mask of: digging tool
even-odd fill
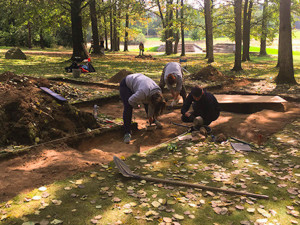
[[[190,187],[219,192],[224,192],[224,193],[240,195],[252,197],[256,198],[267,199],[269,198],[269,196],[239,191],[232,190],[219,188],[190,183],[177,181],[165,179],[156,178],[143,176],[138,175],[133,173],[127,165],[120,159],[116,156],[113,157],[115,163],[119,170],[122,175],[126,177],[153,182],[165,183],[174,185]]]
[[[232,139],[241,143],[246,144],[252,147],[256,147],[255,146],[251,144],[246,142],[233,137],[229,137]]]

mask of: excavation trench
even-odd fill
[[[57,142],[32,148],[32,150],[24,154],[15,157],[0,161],[0,202],[7,200],[22,192],[29,191],[40,186],[49,184],[57,180],[60,180],[82,171],[95,170],[99,169],[99,164],[111,162],[114,155],[121,157],[127,157],[135,153],[143,152],[175,137],[187,131],[187,128],[176,126],[170,122],[181,123],[181,118],[180,107],[173,109],[167,109],[159,119],[164,126],[163,130],[145,131],[147,123],[144,109],[134,110],[133,119],[138,125],[138,130],[133,130],[132,140],[130,144],[123,144],[123,134],[121,126],[113,131],[106,132],[98,135],[72,139],[67,141]],[[214,135],[222,133],[228,136],[234,136],[247,142],[258,143],[258,137],[260,137],[259,141],[266,141],[274,133],[282,129],[286,125],[299,116],[300,112],[299,104],[286,102],[282,104],[284,110],[264,109],[251,113],[247,112],[241,113],[222,111],[219,118],[210,125]],[[122,118],[123,106],[121,101],[115,97],[113,100],[98,102],[99,106],[99,113],[114,118]],[[90,102],[77,103],[76,107],[82,112],[92,113],[94,102]],[[229,109],[233,110],[234,106],[230,106]],[[168,93],[165,97],[169,98]]]

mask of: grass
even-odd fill
[[[299,176],[300,170],[297,166],[299,159],[299,145],[297,141],[300,121],[295,121],[280,132],[274,135],[264,147],[253,153],[243,153],[233,152],[229,143],[220,145],[208,141],[196,143],[186,142],[173,142],[169,151],[167,146],[151,150],[147,153],[134,155],[126,159],[125,163],[137,174],[179,180],[192,183],[199,182],[208,186],[233,188],[239,190],[246,190],[250,192],[268,195],[271,200],[262,200],[232,195],[202,191],[195,189],[179,187],[124,178],[118,172],[113,163],[100,166],[93,171],[78,174],[71,178],[48,185],[46,191],[34,190],[28,193],[19,195],[10,201],[3,204],[0,210],[0,224],[21,224],[25,222],[39,222],[45,220],[55,225],[55,221],[63,221],[63,224],[91,224],[91,220],[100,215],[99,224],[115,224],[118,220],[125,224],[158,224],[166,218],[170,218],[183,224],[239,224],[243,221],[247,221],[252,224],[258,219],[266,218],[258,211],[264,209],[267,213],[269,222],[275,222],[285,225],[298,219],[287,213],[292,210],[287,208],[293,206],[294,211],[300,211],[299,197],[287,191],[293,188],[299,188]],[[216,214],[214,205],[227,210],[225,215]],[[45,196],[46,192],[49,197],[43,197],[39,200],[24,201],[25,198],[31,199],[35,196]],[[248,208],[253,208],[255,212],[247,212]],[[290,179],[282,179],[286,176],[290,176]],[[298,151],[291,151],[290,149],[298,149]]]
[[[264,147],[253,153],[244,154],[233,152],[229,144],[217,144],[207,141],[203,143],[174,142],[172,148],[165,146],[152,150],[147,153],[134,155],[126,159],[126,163],[137,174],[176,179],[188,182],[199,182],[210,186],[231,188],[269,195],[271,200],[258,200],[237,196],[226,195],[219,193],[214,195],[209,192],[146,182],[138,180],[126,179],[119,174],[113,163],[101,165],[94,170],[81,173],[69,178],[46,186],[46,191],[33,190],[27,193],[21,193],[14,198],[7,202],[0,203],[0,225],[21,224],[26,221],[30,224],[44,220],[55,224],[62,220],[64,224],[73,224],[80,225],[91,224],[91,220],[100,215],[99,224],[113,224],[119,220],[124,224],[157,224],[168,218],[173,218],[181,224],[239,224],[245,220],[252,224],[258,219],[265,218],[257,211],[263,207],[267,212],[277,212],[268,218],[269,223],[291,224],[292,220],[299,219],[288,214],[292,205],[295,211],[300,211],[299,196],[287,192],[292,188],[299,188],[299,145],[297,141],[299,137],[300,122],[296,121],[280,132],[274,135]],[[134,72],[142,72],[157,81],[165,64],[170,61],[179,61],[179,54],[170,56],[155,55],[156,60],[141,60],[134,57],[138,54],[130,53],[109,53],[101,57],[92,57],[92,62],[97,72],[89,74],[82,74],[79,80],[99,82],[110,78],[122,69]],[[4,48],[0,56],[0,71],[12,71],[18,74],[23,74],[38,77],[65,77],[73,79],[72,75],[65,72],[63,67],[70,66],[69,55],[42,55],[28,54],[28,60],[4,60]],[[275,77],[279,71],[275,67],[277,60],[275,56],[260,57],[251,54],[251,61],[242,64],[243,71],[236,73],[232,72],[234,54],[215,54],[215,62],[211,64],[226,75],[234,75],[251,78],[268,78]],[[208,65],[203,54],[187,54],[187,68],[191,73],[196,72]],[[294,59],[295,75],[299,81],[300,75],[300,55],[295,55]],[[225,207],[228,211],[224,216],[215,213],[212,203],[217,204],[221,208]],[[33,200],[33,196],[41,196],[41,200]],[[256,211],[251,213],[246,210],[253,207]],[[236,206],[245,207],[241,211]],[[160,202],[160,207],[154,206]]]

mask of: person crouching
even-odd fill
[[[123,104],[124,108],[123,112],[124,130],[125,131],[124,140],[125,143],[130,143],[131,137],[131,130],[132,112],[133,108],[140,108],[141,104],[143,104],[150,124],[155,123],[158,129],[161,129],[162,127],[161,123],[156,119],[163,111],[165,107],[166,103],[163,97],[162,92],[159,86],[150,78],[140,73],[136,73],[126,76],[120,83],[120,94]]]
[[[176,62],[170,62],[165,65],[165,66],[162,73],[159,85],[159,86],[163,91],[163,89],[166,84],[168,91],[169,89],[172,95],[173,99],[173,100],[171,104],[172,107],[176,105],[179,101],[179,93],[182,97],[184,102],[186,98],[186,90],[183,81],[183,72],[182,68],[180,64]]]
[[[195,129],[199,129],[202,125],[208,126],[212,121],[217,120],[220,114],[221,109],[217,100],[214,95],[208,92],[204,89],[197,85],[198,86],[196,86],[192,88],[190,93],[184,102],[184,103],[181,110],[182,116],[181,118],[183,122],[192,122],[194,123],[194,127]],[[192,105],[193,111],[189,111],[191,105]]]

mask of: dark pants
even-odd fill
[[[203,120],[203,125],[207,125],[206,126],[210,125],[212,121],[216,120],[219,116],[220,113],[218,112],[216,112],[216,114],[213,118],[209,119],[206,118],[206,120],[204,116],[203,118],[203,115],[195,113],[196,112],[192,112],[190,116],[188,117],[184,115],[183,114],[181,118],[183,122],[189,123],[194,121],[194,120],[197,116],[201,116]]]
[[[131,132],[130,128],[132,119],[132,115],[133,107],[129,104],[128,100],[131,96],[133,94],[131,90],[127,87],[125,78],[121,81],[120,86],[120,94],[123,104],[124,107],[123,114],[124,129],[125,133],[129,133]]]

